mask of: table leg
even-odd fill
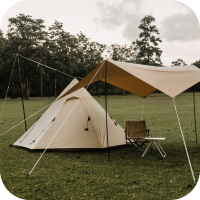
[[[146,154],[151,145],[152,145],[153,141],[150,141],[149,145],[147,147],[142,155],[143,158]]]
[[[166,154],[160,145],[157,141],[153,141],[160,153],[163,158],[165,158]],[[162,151],[163,151],[163,152],[162,153]]]

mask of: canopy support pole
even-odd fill
[[[143,103],[141,116],[141,120],[142,122],[143,113],[145,100],[145,96],[143,99]]]
[[[196,115],[195,102],[195,93],[193,88],[193,96],[194,110],[194,115],[195,127],[196,141],[196,146],[198,144],[197,139],[197,135],[196,122]]]
[[[179,125],[182,136],[183,141],[185,148],[188,160],[190,167],[191,173],[193,178],[194,184],[196,184],[195,179],[194,173],[192,167],[189,156],[187,148],[184,137],[182,129],[179,118],[177,110],[175,103],[175,98],[173,98],[173,101],[176,113]]]
[[[105,102],[106,116],[106,126],[107,140],[108,154],[108,159],[110,162],[110,156],[109,147],[108,134],[108,130],[107,117],[108,113],[107,115],[107,59],[105,62]]]
[[[26,120],[25,111],[23,97],[24,99],[23,94],[23,89],[21,75],[20,67],[19,62],[19,56],[17,55],[18,56],[18,60],[19,74],[20,79],[21,93],[22,104],[24,117],[25,126],[25,130],[27,131],[27,127]]]

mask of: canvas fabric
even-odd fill
[[[48,148],[49,149],[74,149],[97,148],[107,148],[106,117],[106,112],[90,94],[83,88],[60,99],[58,98],[45,112],[35,124],[14,143],[14,145],[25,147],[31,149],[45,149],[48,145],[58,130],[59,131]],[[114,121],[108,114],[108,132],[109,146],[116,146],[125,144],[125,136],[123,128],[119,124],[115,125]],[[75,78],[69,85],[61,94],[61,95],[79,82]],[[74,109],[60,130],[59,129],[74,106]],[[87,122],[89,116],[91,120]],[[88,131],[85,131],[85,128],[88,128]]]
[[[129,138],[143,138],[145,137],[146,127],[146,122],[144,121],[126,121],[126,128],[127,134]]]
[[[187,89],[194,85],[200,81],[200,69],[193,65],[165,67],[153,66],[122,62],[115,61],[107,60],[103,62],[70,90],[62,94],[60,98],[61,98],[81,88],[87,86],[93,79],[92,83],[98,81],[105,81],[105,70],[107,65],[107,78],[106,82],[110,84],[130,92],[137,95],[141,97],[145,97],[149,95],[157,89],[161,91],[169,96],[173,98]]]

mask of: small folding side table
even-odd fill
[[[142,139],[145,140],[149,140],[150,141],[149,144],[145,150],[142,155],[142,157],[144,157],[149,149],[153,143],[154,143],[157,148],[159,151],[162,157],[165,158],[166,157],[166,153],[165,152],[161,146],[158,142],[159,141],[165,140],[165,138],[158,138],[146,137]]]

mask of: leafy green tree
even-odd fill
[[[132,62],[132,63],[136,62],[136,54],[133,46],[131,44],[128,48],[127,45],[124,45],[112,44],[109,48],[108,50],[109,56],[112,60],[124,62]]]
[[[5,56],[4,55],[4,49],[6,40],[3,35],[3,33],[0,29],[0,94],[1,94],[0,96],[3,98],[4,95],[3,94],[5,89],[4,85],[4,81],[5,81],[3,76],[4,72],[3,68],[2,64],[3,66],[3,61]]]
[[[44,21],[40,19],[32,19],[30,15],[19,14],[18,16],[8,19],[9,21],[7,39],[3,38],[0,32],[0,44],[4,39],[5,43],[0,46],[0,58],[2,57],[0,65],[0,82],[7,83],[9,79],[13,64],[17,53],[23,56],[47,65],[73,76],[78,77],[84,77],[99,64],[103,61],[103,53],[107,46],[96,42],[92,42],[82,33],[75,36],[63,30],[63,24],[57,21],[45,32],[45,28]],[[56,96],[73,78],[66,78],[65,76],[45,68],[35,63],[23,58],[19,57],[22,79],[22,83],[25,93],[25,98],[29,100],[29,95],[45,97],[53,94]],[[17,63],[15,69],[10,90],[14,95],[21,94],[18,74]],[[91,85],[90,90],[94,92],[94,85]],[[7,87],[4,84],[0,86]],[[1,52],[3,48],[3,52]]]
[[[109,57],[113,60],[115,61],[126,62],[130,62],[135,63],[136,61],[136,55],[133,45],[130,45],[128,48],[127,45],[123,45],[113,44],[108,48]],[[114,87],[115,91],[115,95],[117,95],[117,92],[118,88],[113,86],[111,87]],[[123,90],[123,94],[125,95],[125,90]]]
[[[74,72],[80,76],[78,77],[84,77],[98,65],[103,61],[103,57],[102,55],[105,49],[106,49],[106,45],[98,43],[99,42],[90,42],[90,38],[88,38],[81,32],[79,32],[81,33],[76,35],[78,43],[76,50],[76,64],[79,70]],[[96,93],[99,97],[99,88],[100,84],[98,81],[95,85],[96,85]],[[94,88],[94,83],[90,88],[90,90],[95,90]]]
[[[172,62],[172,64],[171,62],[172,66],[183,66],[188,65],[181,59],[177,59],[177,60]]]
[[[199,68],[200,68],[200,60],[197,61],[193,63],[192,64]]]
[[[3,33],[1,29],[0,32],[0,68],[2,63],[3,63],[3,57],[2,56],[3,50],[5,43],[5,38],[3,37]]]
[[[70,39],[70,34],[65,32],[63,29],[63,24],[57,21],[55,21],[53,25],[48,29],[48,37],[46,43],[45,41],[45,46],[46,46],[48,50],[47,55],[48,65],[52,66],[52,67],[64,72],[68,71],[70,69],[69,65],[66,64],[68,59],[68,56],[67,56],[69,53],[68,43]],[[55,72],[49,71],[49,73],[48,73],[50,76],[54,76],[54,95],[57,96],[57,83],[59,79],[60,75]],[[62,84],[62,77],[61,79],[61,86]],[[48,86],[50,84],[49,80],[48,82]]]
[[[70,33],[63,30],[63,24],[57,21],[49,28],[48,34],[48,38],[45,44],[48,50],[48,64],[53,66],[57,69],[66,73],[72,75],[76,77],[84,77],[89,72],[93,69],[103,60],[102,55],[103,51],[105,50],[106,46],[95,42],[90,42],[90,39],[88,38],[81,32],[75,36],[71,35]],[[63,76],[55,73],[55,96],[56,94],[56,85],[58,78],[62,89],[63,81]],[[72,80],[66,77],[68,83]]]
[[[99,64],[103,61],[102,53],[103,53],[107,46],[96,42],[90,42],[90,38],[87,38],[81,31],[80,34],[77,34],[77,38],[78,44],[76,49],[77,57],[76,57],[78,69],[79,71],[79,76],[83,77],[89,73],[92,70]]]
[[[162,51],[158,46],[159,43],[163,41],[159,38],[155,36],[159,34],[159,32],[156,26],[157,25],[152,25],[152,24],[155,20],[154,16],[148,15],[141,20],[141,23],[138,28],[142,30],[143,31],[139,34],[139,38],[141,39],[135,39],[137,40],[132,42],[134,49],[137,53],[136,60],[137,63],[142,64],[148,65],[161,66],[162,64],[160,57],[161,57]]]
[[[34,19],[29,15],[19,14],[19,15],[13,18],[8,19],[9,23],[8,28],[8,35],[7,33],[9,43],[6,50],[10,50],[10,52],[12,52],[14,58],[16,54],[17,53],[29,58],[36,57],[38,57],[41,51],[43,45],[42,44],[45,38],[46,34],[44,30],[45,26],[43,25],[44,21],[41,19]],[[24,60],[20,63],[22,75],[24,88],[25,88],[25,99],[29,99],[31,81],[33,78],[33,64]]]
[[[200,83],[197,83],[197,84],[193,86],[192,90],[195,91],[200,91]],[[200,60],[195,61],[197,62],[192,63],[192,64],[200,69]]]
[[[0,55],[1,59],[0,70],[0,83],[1,81],[0,87],[1,97],[4,98],[5,96],[8,85],[10,79],[11,73],[13,67],[14,59],[12,51],[12,48],[8,48],[9,46],[9,42],[7,38],[3,36],[3,32],[1,32],[0,47],[1,50]],[[11,95],[11,98],[17,98],[17,93],[18,87],[15,87],[15,83],[17,75],[16,71],[15,70],[12,76],[12,80],[10,84],[9,95]]]

